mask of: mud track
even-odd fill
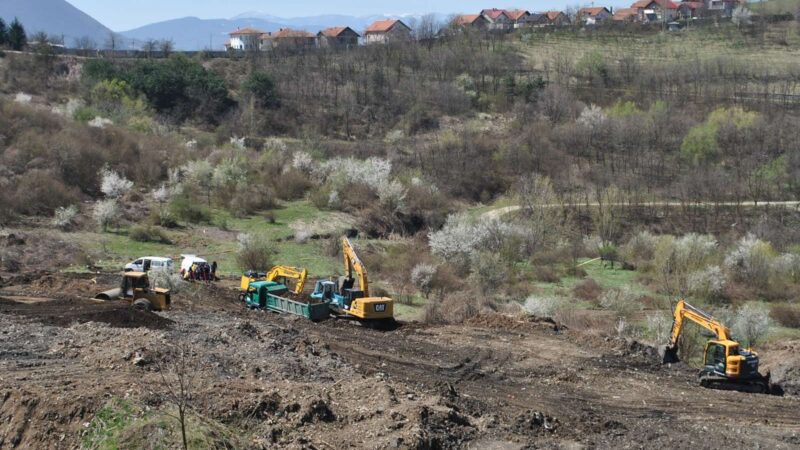
[[[531,448],[554,447],[595,448],[797,448],[800,443],[800,402],[796,399],[699,388],[695,371],[682,365],[663,367],[638,347],[616,339],[604,339],[562,329],[550,322],[493,315],[478,317],[462,325],[430,326],[409,323],[389,332],[365,328],[341,319],[314,324],[298,318],[244,309],[233,289],[199,286],[193,293],[174,297],[172,312],[153,314],[134,312],[121,302],[99,303],[84,299],[86,292],[105,289],[95,279],[39,275],[16,280],[0,289],[0,355],[0,448],[75,448],[81,444],[81,431],[110,397],[126,397],[157,408],[162,400],[141,390],[142,383],[159,381],[152,364],[165,358],[165,347],[179,343],[191,344],[197,352],[198,398],[195,411],[234,429],[244,438],[241,448]],[[30,292],[37,298],[20,298]]]

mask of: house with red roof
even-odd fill
[[[608,8],[604,7],[588,7],[579,9],[576,15],[576,20],[585,24],[586,25],[594,25],[603,22],[612,18],[612,14]]]
[[[707,8],[705,2],[689,1],[685,1],[678,4],[678,17],[683,19],[698,18],[703,16]]]
[[[633,8],[621,8],[614,11],[612,19],[615,22],[633,22],[637,19],[637,15],[638,11]]]
[[[514,28],[519,28],[524,27],[528,25],[528,20],[532,14],[526,10],[506,10],[505,13],[512,23]]]
[[[678,5],[671,0],[639,0],[630,7],[637,11],[637,20],[643,23],[654,22],[668,22],[674,20],[678,13]]]
[[[309,32],[302,30],[295,30],[287,28],[282,28],[276,32],[264,33],[261,37],[261,49],[291,49],[295,50],[307,48],[312,48],[316,46],[316,36]]]
[[[317,35],[317,42],[320,47],[325,48],[353,48],[358,46],[358,41],[361,35],[349,27],[331,27],[320,31]]]
[[[549,24],[555,26],[562,26],[570,24],[570,19],[564,12],[560,11],[548,11],[544,13],[546,17]]]
[[[364,32],[364,40],[366,44],[385,44],[393,41],[410,40],[412,29],[400,20],[392,19],[386,20],[379,20],[371,24]]]
[[[264,31],[254,28],[247,27],[245,28],[241,28],[229,33],[230,39],[225,43],[226,49],[239,50],[259,50],[261,42],[261,38],[265,33]]]
[[[501,9],[494,8],[482,10],[480,14],[489,22],[489,29],[492,30],[507,31],[513,29],[514,25],[512,21],[507,14],[505,10]]]
[[[485,30],[488,28],[489,24],[488,20],[482,15],[478,14],[466,14],[457,16],[452,20],[451,25],[454,28],[469,28],[477,30]]]

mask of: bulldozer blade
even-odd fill
[[[659,347],[659,354],[662,360],[662,364],[676,363],[680,361],[677,354],[677,348],[671,348],[665,345]]]
[[[114,289],[110,290],[97,294],[93,299],[104,300],[114,300],[120,298],[122,294],[122,290],[119,288]]]

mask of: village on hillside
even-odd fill
[[[440,35],[467,30],[506,33],[521,29],[574,26],[598,26],[608,23],[661,24],[674,31],[695,20],[731,16],[736,8],[745,4],[745,0],[706,0],[700,1],[638,0],[628,8],[618,8],[599,6],[576,8],[559,11],[532,12],[520,9],[510,10],[495,8],[485,9],[476,14],[465,14],[453,16],[436,34]],[[348,26],[332,27],[313,33],[308,31],[283,28],[275,32],[267,32],[251,27],[241,28],[229,33],[230,39],[225,42],[225,49],[231,51],[249,51],[254,50],[319,48],[351,48],[360,45],[381,44],[412,39],[414,35],[414,24],[408,24],[399,19],[376,20],[360,33]]]

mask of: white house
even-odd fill
[[[230,39],[225,43],[226,49],[241,50],[258,50],[260,45],[261,38],[266,32],[257,29],[248,27],[248,28],[237,29],[236,31],[229,33]]]

